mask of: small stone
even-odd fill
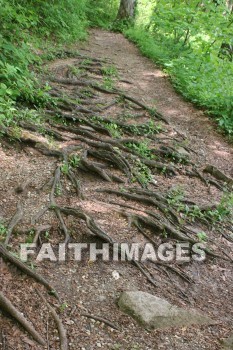
[[[99,301],[101,301],[101,302],[106,300],[106,297],[104,295],[100,295],[99,297]]]
[[[101,343],[97,343],[97,345],[96,343],[97,347],[101,348],[102,347]]]
[[[68,325],[73,325],[74,323],[74,321],[72,320],[67,320],[65,323]]]
[[[183,156],[189,156],[189,152],[185,149],[182,147],[178,147],[177,150],[178,153]]]
[[[115,270],[112,272],[112,277],[116,280],[118,280],[120,277],[119,273]]]

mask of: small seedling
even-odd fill
[[[117,343],[113,345],[111,349],[114,350],[120,350],[122,348],[121,345],[122,344]]]
[[[68,309],[68,304],[66,303],[64,303],[60,305],[60,312],[64,312],[66,309],[67,307]]]
[[[137,160],[134,165],[133,172],[134,176],[132,179],[133,182],[138,181],[143,187],[147,187],[148,183],[152,180],[152,175],[150,169],[144,164],[139,160]]]
[[[198,238],[200,242],[206,242],[208,238],[206,233],[204,232],[199,232],[197,235]]]
[[[83,66],[88,65],[90,65],[93,61],[92,60],[87,58],[88,59],[84,59],[84,60],[80,62],[81,67],[83,64]]]
[[[72,168],[77,168],[79,165],[80,163],[80,159],[81,160],[79,156],[75,155],[72,155],[69,160],[69,163]]]
[[[169,204],[177,208],[178,207],[182,206],[181,205],[185,206],[180,202],[184,199],[184,194],[183,189],[179,186],[173,188],[168,192],[167,199],[168,204]]]
[[[57,196],[61,196],[62,192],[61,186],[58,184],[57,183],[55,190],[55,195]]]
[[[77,77],[81,75],[83,72],[83,70],[78,68],[74,66],[72,66],[69,68],[71,73],[75,76]]]
[[[0,224],[0,240],[5,238],[7,233],[7,228],[2,224]]]
[[[112,78],[107,76],[105,77],[104,78],[103,83],[102,85],[105,89],[110,91],[113,90],[114,86],[114,82]]]
[[[30,230],[27,237],[26,242],[27,243],[32,243],[34,238],[34,234],[35,234],[34,230]]]
[[[121,133],[120,129],[118,125],[114,123],[107,123],[106,125],[105,123],[105,128],[108,129],[112,137],[116,138],[120,138],[121,137]]]
[[[118,71],[116,67],[114,66],[110,66],[106,67],[103,67],[102,70],[101,69],[103,75],[113,77],[118,77]]]
[[[45,231],[44,236],[48,241],[50,237],[49,231]]]
[[[129,142],[131,143],[126,143],[126,146],[131,149],[135,151],[141,156],[148,159],[153,159],[154,157],[151,150],[149,149],[148,144],[148,140],[147,142],[146,140],[139,143],[135,143]]]
[[[62,173],[66,175],[69,173],[69,164],[66,162],[64,162],[61,166],[60,168]]]

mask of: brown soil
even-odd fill
[[[139,270],[130,263],[104,262],[100,260],[92,263],[87,254],[81,262],[32,262],[31,266],[51,283],[59,294],[60,302],[47,294],[44,288],[2,260],[0,266],[1,290],[34,326],[47,342],[45,349],[59,349],[59,337],[55,323],[45,304],[36,293],[36,289],[40,290],[57,311],[67,331],[69,348],[84,350],[104,349],[151,350],[159,349],[170,350],[197,350],[201,349],[218,350],[222,348],[222,340],[233,332],[232,261],[209,257],[203,263],[193,262],[176,267],[191,279],[189,283],[168,269],[150,264],[147,266],[158,287],[153,286]],[[120,74],[113,79],[116,87],[149,107],[154,108],[169,120],[168,125],[155,119],[156,126],[162,126],[162,130],[150,144],[150,148],[158,149],[162,145],[184,150],[188,153],[189,158],[200,173],[207,164],[214,165],[229,177],[233,176],[233,149],[216,129],[216,125],[206,115],[176,93],[165,74],[146,58],[142,57],[137,48],[126,40],[122,35],[94,29],[90,33],[89,42],[76,47],[82,55],[105,60],[103,66],[115,66]],[[50,225],[49,235],[41,235],[41,242],[49,242],[53,244],[64,241],[63,233],[60,224],[52,210],[45,213],[35,226],[32,222],[32,217],[48,204],[51,185],[55,170],[62,161],[42,154],[37,144],[49,145],[50,150],[61,150],[70,145],[78,145],[82,149],[88,149],[87,143],[75,138],[75,132],[63,130],[57,125],[56,129],[63,137],[62,142],[31,131],[19,142],[3,138],[0,147],[0,220],[7,225],[16,211],[17,203],[21,200],[24,210],[24,217],[14,229],[9,246],[12,251],[19,252],[19,243],[28,242],[30,231],[40,225]],[[78,170],[76,174],[81,184],[84,199],[78,198],[68,178],[63,175],[61,195],[57,193],[56,200],[59,206],[80,208],[93,218],[100,227],[118,242],[146,242],[145,238],[119,211],[121,206],[112,203],[132,205],[139,214],[145,209],[160,212],[152,205],[146,205],[111,194],[96,191],[106,189],[122,191],[132,187],[140,189],[140,185],[129,181],[120,170],[110,167],[110,173],[123,179],[123,183],[107,182],[95,173]],[[164,298],[178,306],[195,308],[209,315],[217,322],[214,326],[187,327],[158,331],[146,331],[119,310],[116,301],[123,290],[142,290]],[[177,176],[152,171],[156,184],[150,183],[147,189],[165,194],[171,189],[182,188],[185,198],[202,206],[218,203],[224,192],[213,185],[208,186],[197,176],[187,176],[187,172],[193,168],[192,164],[174,164],[174,160],[166,158],[164,163],[175,167]],[[194,232],[206,231],[208,238],[207,246],[218,255],[232,257],[233,244],[229,239],[233,231],[233,226],[229,222],[214,226],[197,221],[187,223]],[[5,314],[0,314],[0,349],[43,349],[16,323]],[[101,116],[131,125],[146,123],[150,120],[149,112],[125,101],[113,105],[102,112]],[[84,221],[73,217],[64,217],[66,225],[69,229],[73,242],[100,242],[86,227]],[[70,68],[88,65],[87,61],[77,58],[58,59],[48,65],[50,76],[43,79],[58,78],[67,78]],[[110,103],[119,96],[95,90],[95,96],[88,98],[89,105],[76,105],[76,111],[81,106],[88,109],[100,108]],[[63,92],[73,98],[75,93],[81,93],[75,85],[56,82],[51,82],[54,91]],[[86,81],[109,82],[96,69],[92,72],[83,68]],[[107,319],[118,326],[120,330],[114,330],[103,323],[84,317],[83,312]],[[28,181],[28,186],[21,194],[15,189]],[[158,244],[168,239],[153,233]],[[144,136],[122,135],[143,142]],[[108,135],[101,134],[102,141],[109,142],[112,138]],[[100,133],[89,127],[94,137],[100,137]],[[105,166],[104,160],[91,159]],[[114,271],[119,272],[119,279],[114,278]],[[151,231],[145,227],[145,232],[150,235]],[[136,212],[129,208],[128,213]]]

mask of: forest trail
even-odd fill
[[[176,93],[165,73],[158,68],[148,59],[142,56],[137,48],[120,34],[102,31],[95,29],[90,37],[88,54],[93,57],[108,58],[112,63],[118,67],[121,75],[127,79],[133,81],[132,85],[125,85],[124,88],[134,96],[136,96],[147,104],[154,107],[166,117],[173,126],[187,138],[192,149],[197,152],[200,158],[200,162],[207,162],[221,168],[222,171],[226,171],[231,176],[233,176],[233,149],[216,130],[216,124],[208,118],[202,110],[194,107],[194,105],[184,100],[180,94]]]
[[[176,93],[167,76],[150,61],[141,55],[136,47],[120,34],[95,29],[90,31],[89,42],[77,45],[78,55],[66,52],[66,56],[47,63],[43,79],[51,85],[51,95],[60,99],[55,107],[43,111],[46,121],[43,128],[23,123],[17,133],[17,140],[2,139],[0,147],[0,219],[11,226],[15,211],[24,213],[13,227],[9,238],[9,248],[16,253],[20,243],[34,241],[36,233],[38,247],[43,243],[51,243],[55,246],[66,239],[73,243],[116,242],[145,243],[152,240],[156,245],[166,242],[174,244],[178,241],[195,242],[206,239],[207,259],[203,262],[160,264],[148,262],[141,265],[116,262],[91,261],[86,252],[81,262],[76,262],[71,259],[65,262],[32,261],[30,266],[48,280],[58,293],[60,301],[47,294],[45,288],[29,277],[19,272],[5,260],[1,262],[0,271],[2,279],[1,290],[35,327],[46,341],[46,347],[40,346],[13,321],[4,315],[0,315],[0,343],[5,344],[1,350],[59,349],[59,337],[56,325],[43,300],[34,291],[38,288],[59,314],[67,331],[69,349],[92,350],[100,349],[107,350],[222,350],[222,339],[233,333],[232,250],[233,246],[232,225],[226,202],[219,203],[227,187],[229,192],[232,185],[233,169],[233,149],[220,134],[215,131],[216,126],[205,114]],[[197,309],[210,316],[217,323],[210,326],[196,326],[150,331],[145,330],[118,309],[116,302],[121,292],[126,290],[141,290],[166,299],[177,306]],[[81,315],[86,314],[103,317],[115,324],[120,331]]]

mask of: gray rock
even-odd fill
[[[189,156],[189,152],[182,147],[178,147],[177,150],[178,153],[183,156],[187,156],[188,157]]]
[[[140,291],[135,291],[133,292],[123,292],[120,297],[118,303],[120,309],[135,319],[135,320],[146,328],[152,329],[173,327],[180,326],[186,326],[196,324],[200,325],[207,324],[213,324],[214,322],[207,316],[200,313],[193,309],[185,310],[187,309],[180,308],[171,304],[165,300],[147,293]]]

